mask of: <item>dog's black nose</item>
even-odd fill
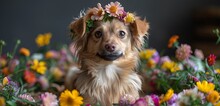
[[[105,48],[108,52],[112,52],[115,51],[115,45],[111,44],[107,44],[106,43]]]

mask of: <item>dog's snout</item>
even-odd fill
[[[106,43],[105,48],[108,52],[112,52],[115,51],[115,45],[113,44],[107,44]]]

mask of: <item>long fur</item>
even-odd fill
[[[103,106],[109,106],[113,103],[118,103],[120,97],[126,94],[131,95],[135,97],[139,97],[139,92],[141,89],[141,85],[142,83],[139,76],[135,71],[138,65],[139,57],[138,53],[141,49],[144,42],[144,37],[147,33],[149,26],[146,20],[140,20],[140,18],[136,18],[135,22],[129,25],[125,25],[122,21],[121,23],[118,19],[113,19],[112,21],[104,22],[96,22],[95,28],[89,32],[85,32],[86,30],[86,22],[90,16],[94,9],[89,9],[86,13],[86,15],[73,21],[70,25],[70,28],[74,37],[73,41],[75,45],[74,45],[79,60],[80,68],[72,68],[69,73],[66,79],[67,84],[67,88],[73,89],[71,88],[75,87],[84,98],[84,102],[87,103],[94,104],[98,102]],[[108,61],[104,60],[96,55],[96,51],[97,53],[107,41],[116,44],[118,51],[123,51],[123,56],[117,59],[112,61]],[[93,38],[93,32],[97,30],[97,28],[104,28],[105,30],[104,35],[108,35],[101,40]],[[127,35],[126,34],[126,39],[119,39],[112,31],[116,30],[115,27],[121,28],[126,31]],[[113,33],[113,35],[109,34],[109,33]]]

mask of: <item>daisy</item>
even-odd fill
[[[74,89],[72,92],[68,90],[66,90],[63,92],[61,94],[59,100],[60,98],[60,106],[79,106],[83,104],[83,99],[80,95],[79,97],[79,92],[78,91]]]
[[[114,2],[112,2],[109,4],[105,6],[105,9],[107,13],[109,13],[110,16],[117,17],[121,14],[123,14],[124,9],[119,2],[115,1],[117,2],[112,3]]]

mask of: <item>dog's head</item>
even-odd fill
[[[80,62],[84,58],[88,58],[96,60],[112,61],[125,57],[127,55],[136,53],[141,49],[144,42],[144,36],[148,34],[147,33],[149,26],[146,20],[142,20],[138,17],[130,13],[126,13],[131,15],[133,16],[129,17],[134,19],[128,19],[129,22],[122,20],[117,17],[109,16],[106,17],[106,14],[109,15],[108,13],[104,13],[104,15],[101,20],[99,19],[94,19],[95,16],[101,16],[101,15],[104,10],[99,10],[99,8],[89,8],[85,15],[79,18],[74,20],[70,25],[71,32],[73,37],[77,55],[78,55]]]

